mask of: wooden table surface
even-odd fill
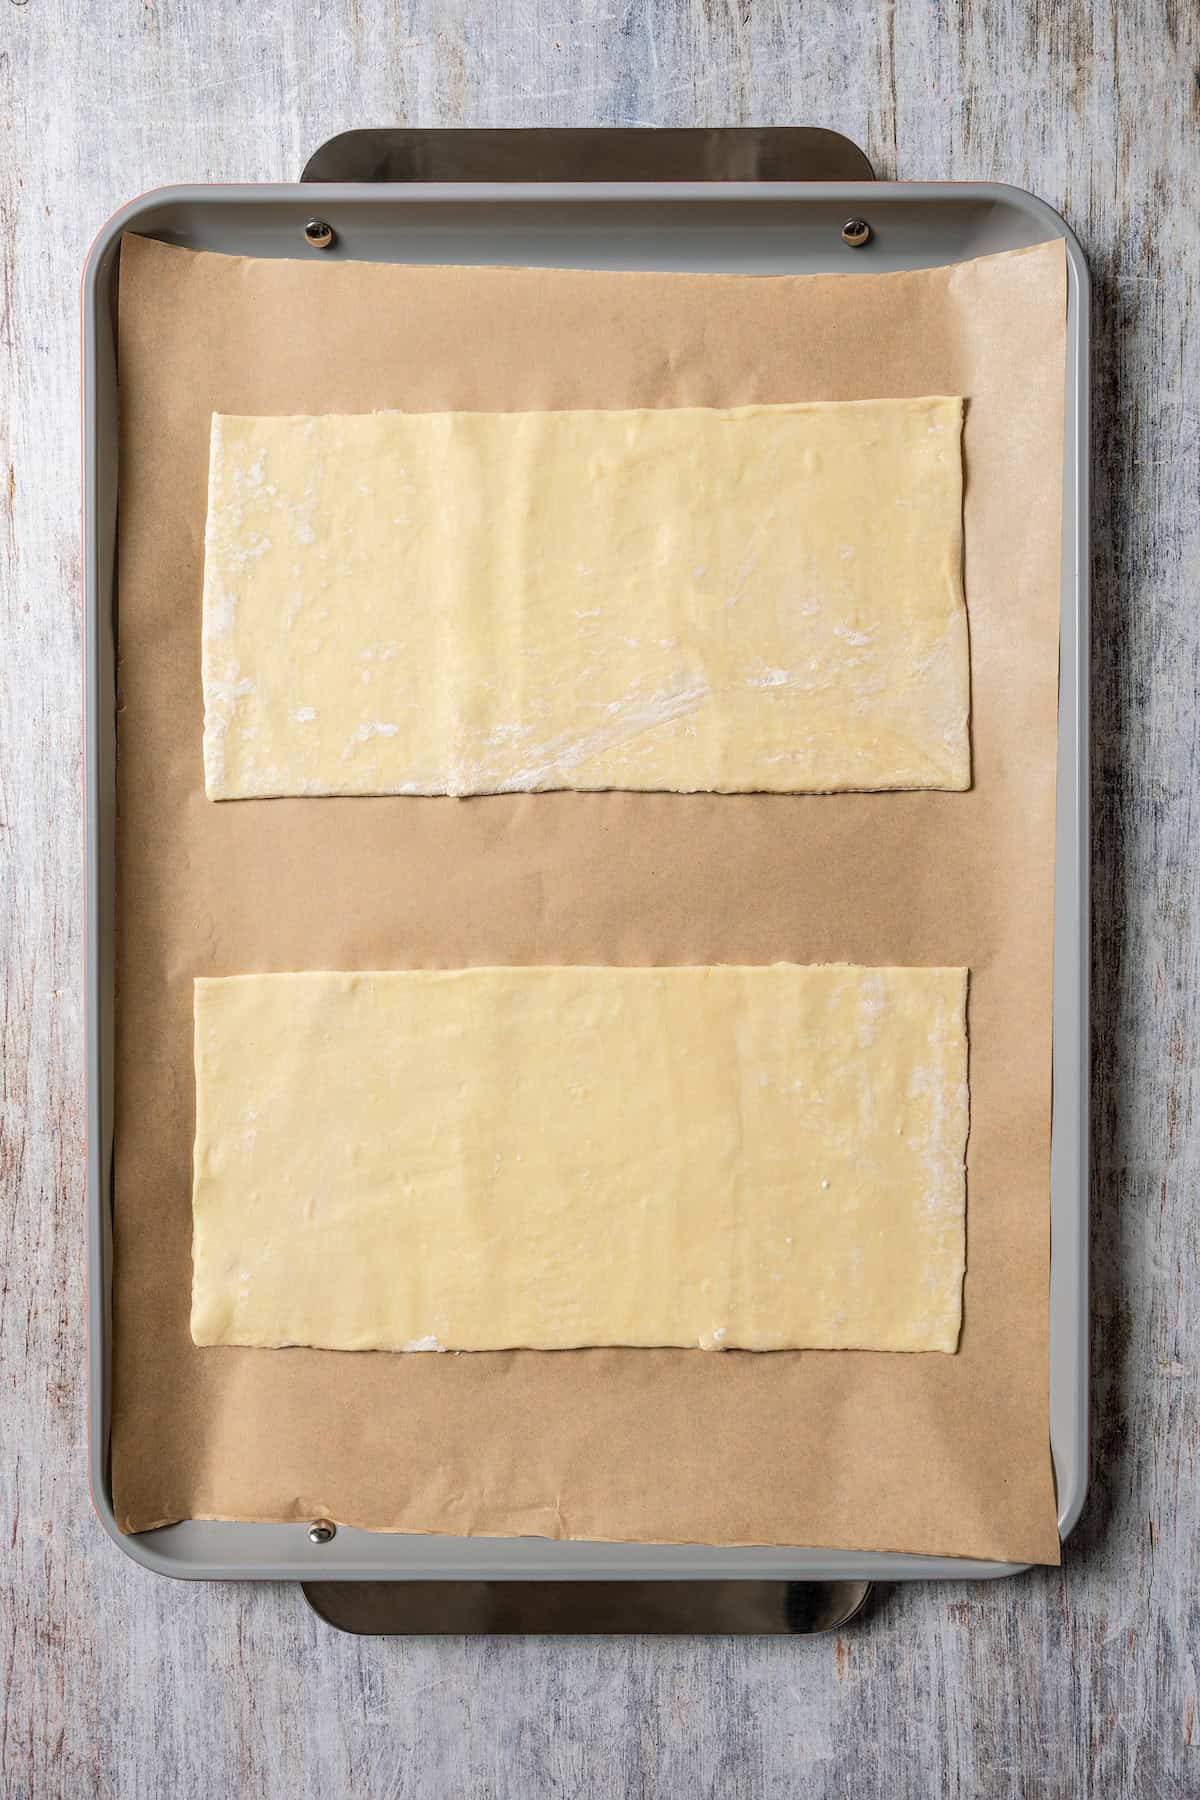
[[[1197,931],[1200,359],[1197,354],[1200,13],[1182,0],[967,0],[966,5],[765,0],[499,0],[496,5],[235,4],[235,0],[0,0],[0,958],[4,959],[0,1097],[0,1791],[6,1796],[463,1796],[571,1795],[949,1797],[1200,1794],[1197,1572]],[[107,1539],[89,1510],[85,1470],[81,993],[77,283],[88,241],[120,202],[163,182],[291,180],[315,144],[352,124],[715,124],[830,124],[864,144],[882,176],[1010,180],[1059,207],[1081,237],[1095,277],[1094,747],[1094,1467],[1092,1499],[1059,1570],[992,1584],[897,1588],[844,1636],[814,1639],[351,1640],[319,1626],[290,1587],[176,1584],[142,1573]]]

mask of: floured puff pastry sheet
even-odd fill
[[[777,966],[480,968],[454,971],[251,975],[195,981],[194,1338],[198,1344],[413,1351],[671,1345],[766,1351],[795,1347],[954,1352],[958,1341],[964,1259],[965,1150],[968,1120],[965,969]]]
[[[951,396],[712,409],[213,417],[203,603],[204,763],[210,799],[288,795],[471,794],[557,788],[746,791],[962,789],[970,785],[968,632],[962,587],[962,401]]]

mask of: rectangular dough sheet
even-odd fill
[[[960,1324],[968,1113],[965,969],[772,966],[481,968],[455,971],[252,975],[195,981],[196,1114],[192,1333],[195,1343],[401,1350],[563,1349],[591,1345],[677,1345],[764,1351],[792,1347],[954,1352]]]
[[[962,588],[961,399],[925,398],[719,408],[213,418],[203,606],[204,761],[210,799],[342,794],[469,794],[557,788],[704,791],[962,790],[970,784],[968,635]]]

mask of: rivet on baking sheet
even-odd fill
[[[336,1526],[331,1520],[321,1519],[311,1523],[308,1529],[308,1537],[310,1542],[316,1545],[322,1545],[332,1540],[336,1534]]]
[[[866,220],[859,218],[851,218],[842,226],[841,237],[848,246],[856,248],[864,246],[871,238],[871,228]]]
[[[309,218],[304,227],[304,234],[306,241],[312,248],[327,249],[333,244],[335,236],[333,229],[326,221],[316,218]]]

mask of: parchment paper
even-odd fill
[[[121,260],[117,1021],[113,1476],[118,1519],[130,1531],[185,1517],[339,1521],[411,1531],[872,1548],[1056,1562],[1047,1398],[1051,953],[1065,276],[1061,243],[942,269],[876,276],[764,277],[428,268],[225,258],[127,237]],[[957,1356],[610,1350],[411,1356],[194,1347],[189,1338],[192,976],[253,971],[483,964],[767,962],[779,960],[970,966],[971,1112],[964,1331]],[[203,796],[199,649],[202,552],[210,413],[713,405],[928,394],[966,395],[965,575],[972,644],[974,788],[969,792],[780,797],[616,793],[210,803]]]

